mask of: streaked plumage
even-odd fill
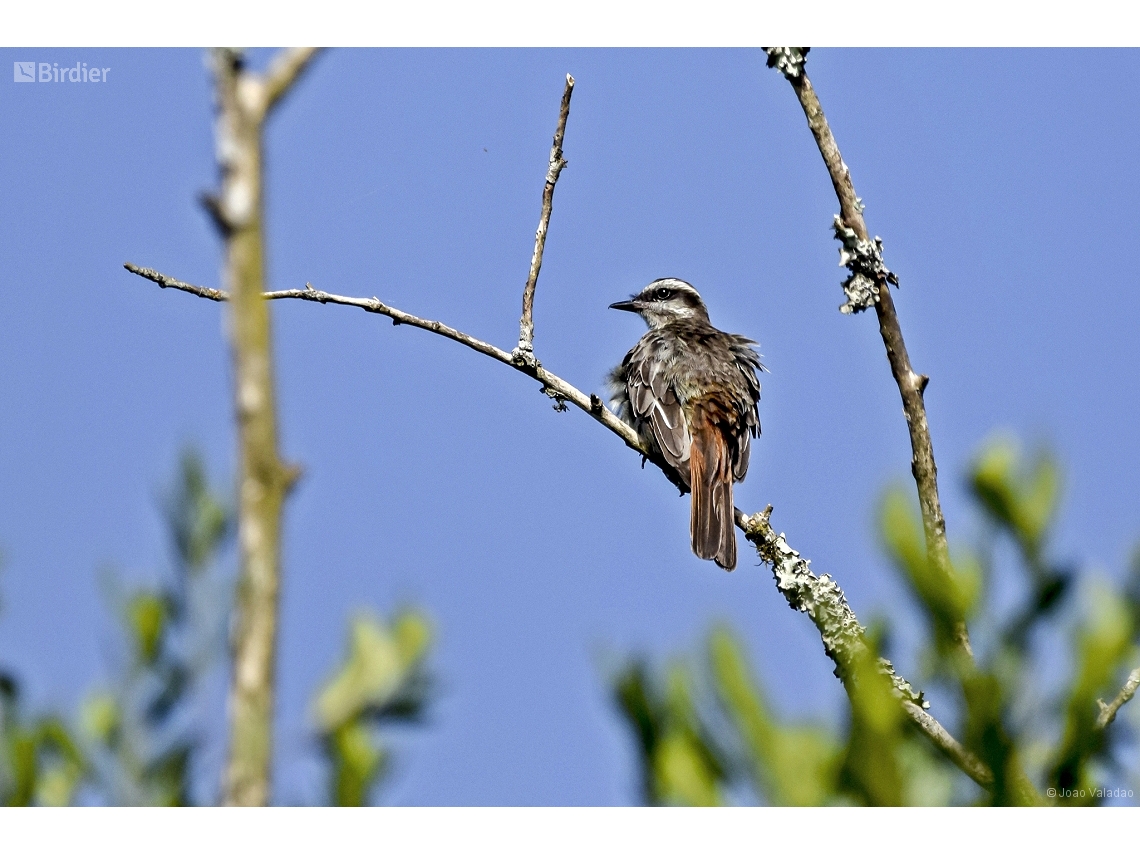
[[[696,290],[683,280],[658,279],[633,298],[610,307],[640,313],[650,328],[609,376],[616,413],[637,430],[645,443],[657,452],[692,493],[691,536],[694,553],[731,571],[736,565],[732,486],[747,474],[751,438],[760,432],[757,404],[761,393],[756,372],[764,370],[749,339],[717,330],[711,324],[704,304]]]

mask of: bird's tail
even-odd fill
[[[737,561],[734,517],[732,459],[725,435],[717,423],[715,406],[709,407],[703,401],[694,406],[690,455],[691,515],[691,539],[693,552],[702,559],[712,559],[725,570],[734,570]]]

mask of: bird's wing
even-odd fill
[[[744,429],[739,434],[737,438],[737,442],[733,464],[733,476],[736,481],[743,481],[748,471],[750,451],[750,430]]]
[[[760,399],[761,388],[757,372],[767,371],[760,361],[757,352],[751,347],[756,343],[741,336],[735,336],[734,348],[735,362],[739,369],[744,382],[747,398],[739,401],[743,418],[737,426],[737,439],[733,464],[733,475],[736,481],[743,481],[748,470],[750,448],[750,436],[759,436],[761,432],[757,405]]]
[[[669,385],[661,370],[662,360],[646,359],[632,365],[626,382],[631,407],[637,420],[648,425],[665,459],[687,482],[689,469],[688,462],[691,439],[682,408],[673,389]]]

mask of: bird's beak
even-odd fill
[[[610,305],[608,308],[626,311],[636,312],[638,309],[634,301],[630,300],[622,301],[616,302]]]

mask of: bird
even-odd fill
[[[705,303],[693,285],[675,277],[656,279],[629,300],[612,303],[609,308],[638,313],[650,328],[607,377],[616,414],[637,431],[644,447],[667,466],[670,479],[691,491],[690,535],[693,553],[731,572],[737,562],[734,516],[733,483],[744,479],[748,469],[751,439],[760,435],[758,405],[761,389],[758,372],[766,371],[751,339],[720,331],[711,324]]]

